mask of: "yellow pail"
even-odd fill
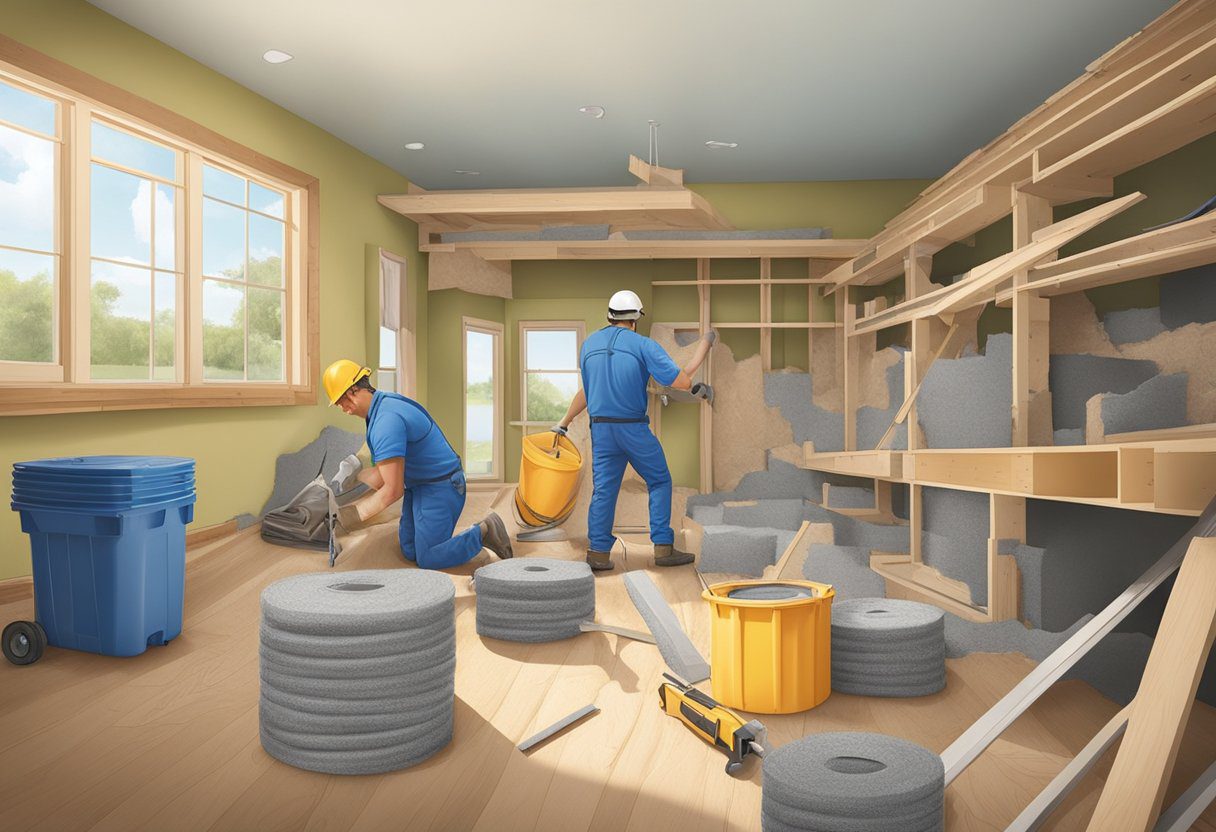
[[[818,705],[829,696],[831,688],[831,606],[835,593],[830,585],[813,581],[739,581],[714,584],[702,596],[710,602],[712,627],[711,680],[713,697],[728,707],[758,713],[779,714],[803,711]]]
[[[515,495],[516,506],[523,521],[531,526],[540,526],[563,521],[571,512],[577,499],[582,457],[577,447],[566,437],[549,431],[524,436],[519,482]]]

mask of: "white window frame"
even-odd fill
[[[414,399],[417,395],[416,312],[410,287],[410,279],[406,258],[380,247],[378,253],[379,261],[394,261],[399,266],[401,277],[400,294],[401,308],[399,312],[400,327],[396,332],[396,368],[378,367],[378,372],[395,370],[396,392]],[[378,320],[383,321],[383,309]],[[383,297],[383,286],[381,282],[381,297]],[[380,357],[377,353],[377,364]]]
[[[55,286],[55,364],[0,362],[0,415],[11,415],[101,410],[259,405],[315,405],[319,362],[319,255],[318,251],[319,181],[314,177],[267,158],[170,111],[0,36],[0,80],[56,101],[60,147],[57,169],[56,243],[59,247]],[[179,152],[179,188],[175,202],[177,248],[174,271],[177,279],[174,380],[91,380],[89,331],[92,251],[90,245],[91,124],[94,119]],[[284,193],[284,378],[280,381],[204,381],[202,375],[202,166],[204,162]]]
[[[527,376],[531,373],[562,374],[574,374],[577,379],[577,389],[581,389],[581,373],[578,368],[583,343],[585,338],[586,322],[582,320],[521,320],[518,324],[520,374],[519,379],[519,399],[520,403],[519,422],[512,423],[525,427],[549,426],[553,423],[546,421],[527,421]],[[575,370],[560,369],[528,369],[527,354],[527,331],[568,331],[573,329],[576,333]]]
[[[493,362],[494,366],[493,393],[495,408],[493,428],[493,441],[492,469],[490,473],[474,475],[468,473],[466,460],[466,479],[473,480],[502,482],[503,472],[503,384],[503,360],[504,326],[500,323],[464,316],[462,320],[461,345],[462,355],[461,395],[462,441],[462,460],[467,446],[468,425],[467,421],[468,335],[470,331],[493,336],[494,352]]]

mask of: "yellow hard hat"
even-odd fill
[[[349,388],[361,379],[369,377],[371,373],[370,369],[348,359],[340,359],[329,365],[323,373],[322,381],[325,392],[331,406],[335,404]]]

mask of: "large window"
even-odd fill
[[[521,416],[524,424],[551,424],[561,420],[580,386],[579,353],[585,329],[582,321],[524,321],[520,323],[521,369]]]
[[[0,413],[208,405],[313,403],[317,333],[315,244],[316,180],[210,133],[205,129],[44,56],[29,57],[29,67],[3,62],[14,55],[0,53]]]
[[[502,347],[503,329],[500,324],[465,317],[463,321],[464,397],[464,468],[469,479],[497,479],[501,478],[502,412]]]

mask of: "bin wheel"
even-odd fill
[[[729,775],[733,775],[742,769],[743,765],[741,762],[730,761],[726,765],[725,771]]]
[[[47,645],[47,636],[42,626],[36,622],[26,621],[15,621],[6,626],[0,639],[0,646],[6,659],[14,665],[27,665],[38,661],[43,654]]]

